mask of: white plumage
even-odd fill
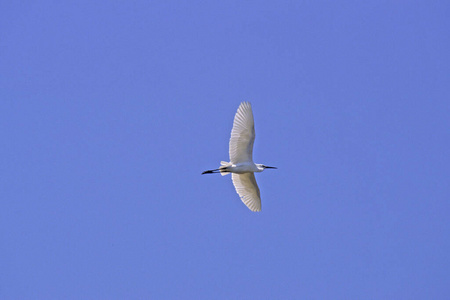
[[[261,211],[261,206],[260,191],[256,181],[254,173],[246,173],[240,174],[232,173],[232,180],[236,190],[242,201],[250,210],[255,211]]]
[[[249,102],[243,102],[239,107],[236,113],[234,120],[233,127],[231,133],[231,137],[229,143],[229,149],[230,163],[235,164],[249,162],[253,162],[252,154],[253,152],[253,146],[255,138],[254,120],[251,105]]]
[[[230,162],[226,162],[222,161],[219,169],[205,171],[201,174],[217,173],[220,172],[223,176],[232,172],[232,180],[236,190],[242,201],[251,211],[261,211],[261,205],[260,192],[254,174],[256,172],[261,172],[267,168],[277,168],[273,167],[269,167],[262,164],[255,164],[252,157],[253,147],[255,136],[254,122],[251,104],[248,102],[242,102],[239,107],[235,116],[229,144],[229,150]]]

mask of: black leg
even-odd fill
[[[209,170],[202,172],[202,176],[204,174],[208,174],[219,173],[220,172],[219,169],[214,169],[216,170]]]

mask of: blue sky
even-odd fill
[[[0,183],[0,298],[9,299],[446,299],[450,298],[450,161],[449,157],[450,125],[450,29],[449,4],[444,1],[58,1],[3,1],[0,6],[0,109],[2,176]],[[252,101],[256,132],[254,161],[279,168],[256,175],[261,191],[263,212],[254,214],[240,202],[229,176],[201,176],[201,171],[217,167],[221,160],[228,160],[228,142],[233,118],[240,101]]]

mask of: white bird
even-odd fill
[[[256,182],[254,172],[261,172],[267,168],[278,169],[275,167],[271,167],[260,164],[255,164],[252,157],[253,147],[255,136],[254,121],[251,104],[248,102],[242,102],[239,107],[235,116],[229,144],[229,150],[230,162],[221,161],[221,166],[217,169],[204,171],[202,174],[222,173],[220,175],[226,175],[232,172],[232,180],[235,187],[236,191],[245,205],[252,211],[261,211],[261,206],[260,191]]]

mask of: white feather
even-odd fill
[[[255,179],[254,173],[244,173],[242,174],[232,173],[232,180],[236,190],[242,201],[249,209],[255,212],[261,211],[261,206],[260,191]]]
[[[255,138],[255,134],[254,121],[251,104],[248,102],[242,102],[239,107],[237,111],[235,116],[229,144],[229,150],[230,162],[233,164],[237,164],[245,162],[253,162],[252,154],[253,150],[253,146]]]

